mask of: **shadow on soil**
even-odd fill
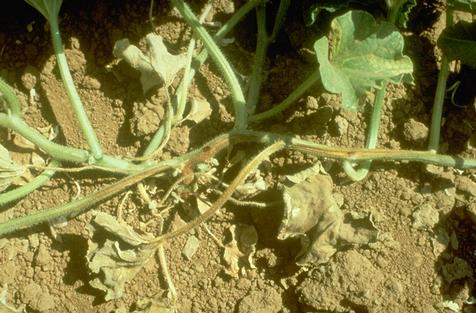
[[[476,295],[476,282],[474,278],[474,270],[476,267],[476,203],[470,203],[469,205],[457,206],[448,214],[442,218],[436,228],[437,232],[437,241],[448,246],[440,255],[435,265],[436,272],[440,274],[441,281],[440,292],[448,300],[458,302],[458,300],[464,303],[463,305],[462,312],[474,312],[474,305],[464,302],[469,301]]]

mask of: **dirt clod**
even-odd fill
[[[422,143],[427,139],[429,131],[428,132],[428,127],[424,124],[413,119],[409,119],[404,125],[403,135],[406,140],[411,142]]]
[[[32,282],[26,286],[23,292],[23,301],[32,309],[41,312],[45,312],[55,307],[55,299],[49,292],[44,290],[41,286],[34,282]]]
[[[336,116],[334,120],[333,127],[334,132],[339,136],[346,134],[349,126],[349,123],[344,117],[340,116]]]
[[[413,227],[419,229],[431,229],[438,223],[439,219],[439,214],[437,210],[430,204],[423,204],[415,209],[413,213]]]
[[[280,295],[274,288],[270,287],[266,287],[259,290],[251,290],[240,302],[238,306],[237,313],[275,313],[279,312],[282,308],[282,300]]]

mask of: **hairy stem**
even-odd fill
[[[436,154],[430,151],[397,150],[379,149],[351,148],[330,147],[326,145],[318,144],[297,138],[298,137],[273,133],[248,130],[234,130],[230,132],[230,140],[244,142],[256,142],[268,144],[281,140],[287,144],[286,149],[289,149],[311,154],[318,157],[340,160],[348,160],[353,162],[377,160],[384,161],[411,161],[423,163],[429,163],[441,166],[448,166],[460,169],[476,168],[476,159],[467,159],[457,156]]]
[[[165,171],[171,167],[167,166],[159,166],[124,178],[115,183],[108,186],[83,198],[73,201],[69,203],[45,210],[32,213],[26,216],[14,219],[0,224],[0,237],[12,232],[27,228],[46,222],[52,221],[59,218],[71,218],[80,214],[95,204],[99,203],[116,194],[128,187],[137,183],[148,177],[153,176]]]
[[[192,38],[189,43],[187,51],[187,60],[181,84],[176,93],[176,99],[177,104],[173,123],[175,124],[179,122],[183,119],[183,112],[184,114],[186,104],[189,87],[192,81],[188,78],[192,69],[192,65],[193,57],[196,45],[196,42],[194,38]],[[210,12],[212,6],[209,2],[204,8],[202,13],[199,19],[199,23],[202,24]]]
[[[14,116],[9,116],[4,113],[0,113],[0,126],[14,130],[16,132],[29,141],[33,143],[38,147],[47,153],[56,160],[83,164],[92,162],[91,163],[100,167],[104,170],[108,170],[112,172],[121,171],[134,172],[146,168],[146,165],[136,165],[125,160],[120,159],[107,155],[103,155],[103,157],[100,161],[91,160],[89,152],[84,150],[66,146],[52,142],[46,138],[37,131],[26,124],[20,117]]]
[[[281,0],[279,6],[278,11],[276,15],[271,35],[269,37],[269,42],[274,42],[284,22],[291,1],[289,0]]]

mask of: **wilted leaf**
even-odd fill
[[[370,220],[365,219],[358,215],[344,216],[333,197],[332,190],[333,184],[329,175],[325,174],[319,164],[292,176],[287,176],[291,186],[282,186],[283,191],[284,215],[277,238],[282,240],[292,237],[301,238],[302,248],[297,257],[297,264],[302,265],[309,263],[326,263],[332,255],[336,252],[339,245],[365,244],[376,240],[377,232]]]
[[[461,62],[472,67],[476,67],[476,23],[471,23],[464,21],[460,21],[454,25],[444,29],[438,40],[438,45],[450,60],[461,60]]]
[[[129,226],[123,222],[119,222],[110,215],[102,212],[96,214],[95,218],[89,226],[91,230],[88,242],[88,249],[86,257],[88,268],[96,277],[90,281],[90,285],[95,288],[106,292],[105,299],[107,301],[120,298],[123,294],[125,282],[132,280],[150,258],[154,254],[155,250],[145,245],[151,237],[145,237],[138,234]],[[94,241],[104,237],[105,235],[106,239],[99,242]],[[95,236],[99,233],[103,236]]]
[[[133,246],[137,246],[147,243],[154,238],[150,235],[145,236],[137,234],[130,226],[125,223],[117,221],[117,219],[110,215],[102,212],[98,212],[95,217],[94,224],[100,227],[109,233],[117,237],[123,241]]]
[[[11,158],[8,150],[0,144],[0,191],[2,191],[12,184],[16,182],[23,174],[25,172],[25,168],[21,166],[16,164]]]
[[[129,39],[123,39],[116,41],[113,51],[114,56],[124,60],[141,73],[140,79],[145,94],[152,88],[157,86],[162,87],[166,87],[170,85],[179,71],[185,66],[186,59],[186,55],[173,55],[169,53],[163,41],[162,37],[153,33],[146,35],[146,41],[149,49],[146,56],[139,48],[130,44]]]
[[[255,268],[252,258],[256,250],[256,245],[258,240],[258,236],[255,227],[250,225],[237,225],[239,226],[232,225],[229,229],[232,238],[230,242],[225,245],[223,256],[226,266],[225,273],[233,277],[238,277],[242,266],[246,265],[250,268]]]
[[[208,101],[204,100],[200,100],[192,99],[191,102],[191,106],[190,111],[184,120],[189,120],[194,122],[198,124],[199,123],[207,118],[211,115],[212,111],[211,107]]]
[[[383,82],[400,83],[403,79],[408,82],[412,80],[411,74],[414,69],[410,58],[402,54],[404,42],[402,36],[393,25],[387,22],[377,23],[370,14],[362,11],[351,11],[332,20],[330,36],[331,40],[330,48],[328,38],[324,37],[315,42],[314,47],[319,64],[319,69],[324,87],[330,92],[341,94],[344,107],[350,110],[357,110],[361,105],[361,99],[370,88],[380,89]]]

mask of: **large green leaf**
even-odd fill
[[[411,83],[413,66],[409,57],[403,55],[403,37],[392,24],[385,22],[377,23],[371,15],[363,11],[351,11],[332,20],[330,35],[331,41],[330,48],[328,38],[324,37],[315,42],[314,47],[317,56],[322,82],[326,90],[342,95],[342,101],[345,108],[351,110],[356,110],[360,108],[360,100],[365,93],[372,88],[381,88],[383,82],[399,83],[403,80]]]
[[[440,36],[438,40],[438,45],[449,59],[454,60],[459,60],[463,63],[476,68],[476,23],[472,23],[461,21],[454,25],[445,29]]]
[[[476,0],[448,0],[448,7],[449,7],[455,10],[465,11],[467,12],[476,13]]]

